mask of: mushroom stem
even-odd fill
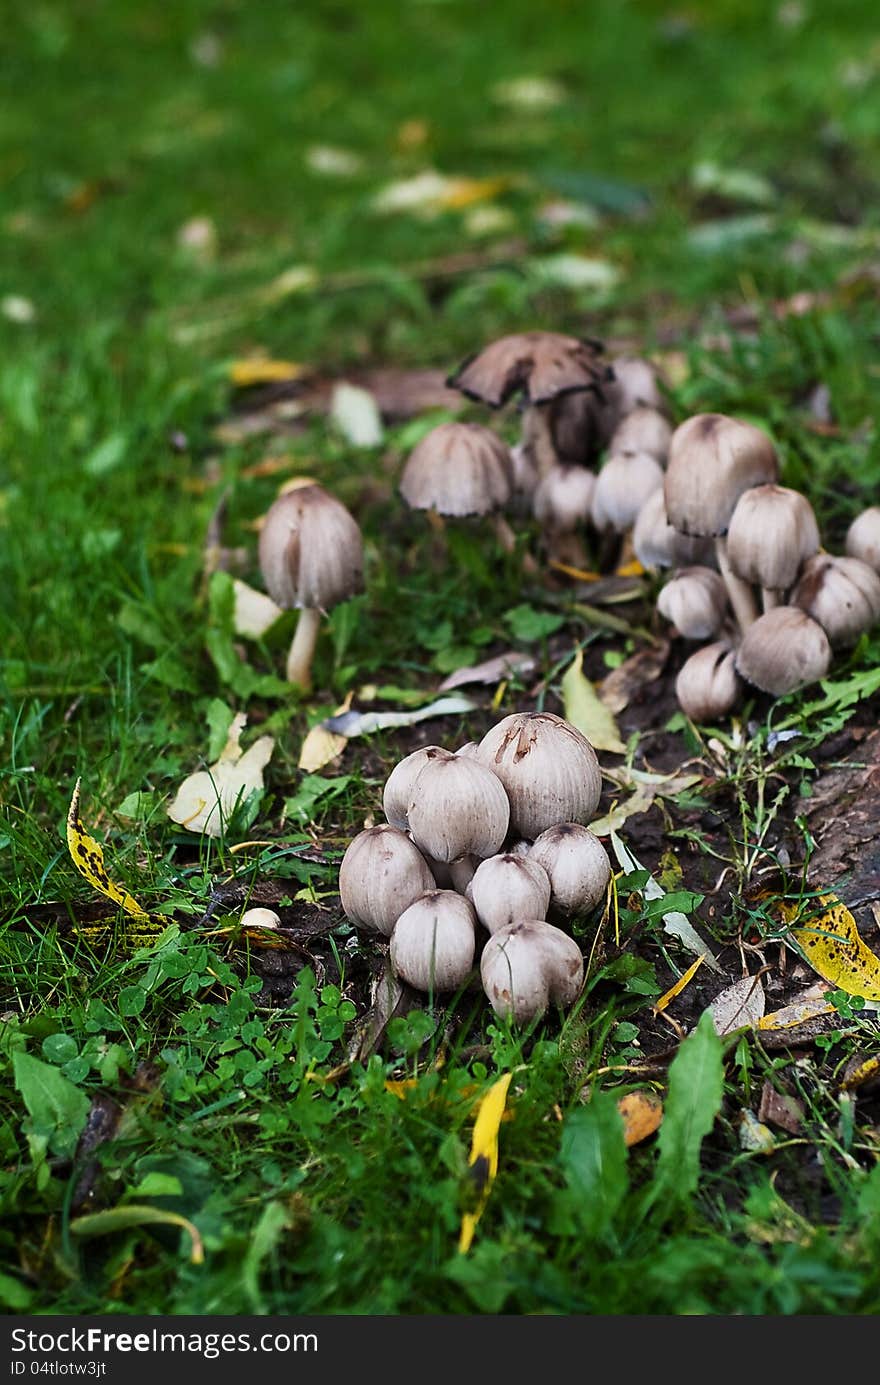
[[[526,411],[523,421],[523,437],[537,468],[539,478],[544,476],[559,462],[551,430],[549,409],[545,406],[532,405]]]
[[[300,685],[305,691],[311,688],[311,669],[321,618],[321,611],[306,607],[301,610],[286,664],[286,676],[289,682]]]
[[[505,517],[499,513],[492,517],[492,527],[499,546],[504,552],[510,554],[516,551],[516,535]]]
[[[718,535],[715,539],[715,548],[719,569],[725,584],[734,613],[743,633],[757,619],[758,613],[753,591],[750,585],[734,573],[730,566],[727,551],[726,535]]]
[[[764,613],[783,604],[782,593],[766,588],[762,588],[762,605]]]

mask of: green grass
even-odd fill
[[[880,95],[874,7],[861,1],[813,11],[792,28],[757,1],[680,8],[660,3],[467,6],[458,1],[297,6],[116,1],[21,8],[7,20],[7,110],[0,145],[5,312],[0,317],[0,734],[2,738],[2,1161],[4,1294],[7,1307],[46,1312],[342,1312],[869,1313],[880,1307],[877,1142],[839,1088],[841,1049],[814,1051],[797,1070],[807,1148],[784,1140],[772,1156],[741,1149],[737,1117],[781,1071],[781,1058],[743,1040],[726,1054],[724,1095],[706,1091],[701,1110],[712,1122],[694,1189],[652,1204],[664,1168],[656,1140],[622,1154],[608,1107],[581,1104],[583,1088],[625,1090],[611,1068],[629,1049],[616,1026],[648,1019],[666,943],[652,931],[638,941],[648,989],[601,971],[580,1014],[518,1037],[466,998],[453,1013],[395,1020],[384,1051],[332,1078],[350,1043],[372,949],[339,919],[327,976],[302,971],[290,1007],[266,1007],[247,946],[197,927],[221,876],[279,880],[305,903],[332,899],[340,853],[379,800],[402,741],[394,731],[351,745],[339,770],[350,782],[300,815],[283,807],[303,790],[297,755],[306,728],[366,682],[424,689],[451,667],[518,641],[553,669],[556,646],[516,625],[516,608],[550,609],[544,591],[474,529],[450,532],[446,564],[393,491],[413,425],[391,425],[383,449],[356,451],[317,415],[298,434],[221,444],[213,431],[235,402],[227,365],[258,348],[335,377],[373,364],[448,367],[494,335],[530,324],[596,334],[687,357],[673,397],[678,417],[709,407],[758,419],[779,439],[786,481],[807,490],[831,545],[880,483],[875,284]],[[367,594],[329,620],[310,701],[248,679],[235,655],[222,579],[202,582],[202,542],[219,499],[226,495],[225,543],[251,553],[245,576],[259,586],[253,523],[272,500],[279,477],[245,475],[250,464],[281,452],[355,510],[367,538]],[[163,807],[185,774],[206,764],[218,700],[278,738],[264,796],[221,842],[200,842],[168,821]],[[132,952],[119,932],[95,947],[69,933],[91,895],[65,851],[64,818],[78,776],[85,824],[104,845],[109,870],[149,909],[189,920]],[[84,1098],[111,1097],[124,1112],[92,1171],[95,1209],[147,1203],[191,1219],[204,1243],[204,1263],[190,1264],[188,1235],[169,1225],[79,1239],[74,1202],[83,1162],[71,1163]],[[511,180],[494,202],[505,226],[476,234],[464,208],[426,220],[371,209],[378,188],[425,170]],[[469,1256],[456,1254],[475,1094],[514,1067],[513,1119],[502,1127],[500,1173]],[[620,1199],[599,1226],[578,1205],[592,1140],[606,1140]],[[768,179],[768,202],[696,187],[692,171],[705,162]],[[616,283],[595,290],[547,280],[560,254],[598,257],[617,270]],[[557,83],[558,103],[530,109],[499,100],[499,85],[527,75]],[[317,144],[350,150],[361,162],[348,177],[313,172],[306,154]],[[179,228],[196,216],[214,223],[217,249],[203,260],[179,244]],[[48,1107],[12,1062],[25,1052],[57,1073]],[[550,226],[540,209],[560,198],[595,210],[594,225]],[[805,402],[817,383],[829,386],[838,432],[816,433]],[[257,676],[279,676],[284,650],[274,641],[248,652]],[[314,271],[315,285],[280,295],[269,287],[295,265]],[[562,609],[562,635],[621,648]],[[802,315],[776,316],[771,305],[797,292],[815,296]],[[736,788],[755,813],[755,765],[740,763]],[[442,731],[456,745],[485,724],[482,712]],[[485,266],[448,273],[461,252],[486,253]],[[404,1102],[382,1085],[407,1074],[417,1083]],[[849,661],[856,674],[876,659],[876,640]],[[33,320],[17,321],[9,295],[28,300]],[[133,793],[146,795],[135,819],[118,812]],[[729,942],[739,921],[726,916],[713,926]],[[236,927],[239,909],[219,910],[219,926]],[[514,681],[499,712],[525,699]],[[870,1016],[856,1037],[876,1044]]]

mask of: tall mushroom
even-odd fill
[[[727,536],[727,555],[732,571],[746,582],[761,587],[764,611],[783,603],[784,597],[796,581],[803,563],[818,552],[820,544],[819,530],[812,507],[807,499],[796,490],[770,483],[749,488],[741,495],[731,516]]]
[[[309,690],[311,683],[311,669],[322,613],[363,590],[363,543],[360,528],[344,505],[315,482],[303,479],[285,490],[267,511],[259,536],[259,563],[268,592],[277,605],[286,609],[299,608],[300,616],[287,660],[286,675],[289,681]]]

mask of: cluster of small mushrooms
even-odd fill
[[[343,912],[357,928],[390,938],[390,961],[395,974],[419,992],[452,993],[469,983],[478,956],[482,986],[495,1012],[522,1024],[544,1013],[552,1003],[566,1009],[576,1000],[585,979],[582,949],[564,927],[573,917],[592,910],[605,899],[612,871],[604,847],[586,825],[594,817],[602,786],[596,755],[588,740],[569,723],[552,713],[513,713],[491,728],[479,743],[470,743],[453,752],[434,745],[421,748],[397,763],[383,788],[385,822],[365,829],[349,844],[340,866],[339,886]]]

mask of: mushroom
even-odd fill
[[[439,861],[450,863],[468,855],[484,858],[496,854],[508,833],[510,806],[503,784],[479,759],[449,755],[445,758],[430,758],[419,772],[412,785],[407,814],[410,831],[417,846]]]
[[[406,462],[399,484],[400,494],[411,509],[432,511],[438,515],[458,518],[488,515],[507,504],[513,494],[514,470],[509,449],[492,430],[474,423],[448,422],[433,428],[417,445]],[[495,515],[495,531],[501,545],[508,552],[515,546],[515,537],[503,517]]]
[[[301,610],[286,666],[287,679],[307,690],[311,685],[311,669],[322,613],[363,590],[363,543],[360,528],[344,505],[315,482],[302,479],[278,497],[267,513],[259,535],[259,563],[269,594],[280,608]]]
[[[587,561],[586,553],[577,531],[589,518],[596,481],[595,475],[583,466],[555,463],[538,482],[533,497],[533,512],[545,533],[552,556],[559,561],[569,562],[574,566],[585,566]]]
[[[245,929],[250,928],[260,928],[272,930],[278,929],[281,925],[281,918],[275,911],[264,907],[253,907],[243,913],[240,920],[240,927]]]
[[[601,394],[604,384],[612,378],[611,370],[600,360],[601,346],[597,343],[553,332],[534,331],[501,337],[462,364],[446,383],[473,399],[497,409],[515,394],[521,394],[527,409],[523,421],[523,444],[532,454],[541,475],[560,459],[553,437],[549,404],[573,392],[592,391]]]
[[[721,629],[728,611],[728,593],[722,578],[714,570],[699,566],[680,569],[662,589],[657,600],[657,609],[678,631],[683,638],[690,640],[703,640],[711,638]]]
[[[756,426],[719,414],[698,414],[687,420],[676,429],[672,436],[665,482],[665,502],[668,519],[676,530],[691,537],[714,537],[718,562],[737,620],[744,631],[755,618],[757,611],[751,587],[732,572],[728,559],[725,535],[740,494],[754,486],[776,481],[779,472],[776,453],[770,438]]]
[[[642,406],[661,412],[666,412],[666,402],[661,387],[661,376],[657,368],[644,358],[628,356],[612,358],[611,367],[614,373],[613,380],[607,392],[609,401],[618,421]]]
[[[467,891],[480,921],[490,933],[524,918],[544,918],[550,903],[551,885],[547,873],[541,864],[517,853],[503,853],[484,860],[476,870]]]
[[[609,444],[609,450],[612,455],[624,453],[646,453],[662,464],[668,457],[672,428],[666,416],[654,407],[638,406],[625,416],[614,431]]]
[[[853,520],[847,532],[845,544],[846,554],[865,562],[876,571],[880,573],[880,506],[872,506],[864,511]]]
[[[798,607],[778,606],[758,617],[746,630],[736,655],[736,671],[747,681],[762,691],[777,696],[782,696],[823,677],[827,672],[831,659],[831,648],[823,627]]]
[[[487,732],[479,746],[479,762],[489,768],[503,784],[510,802],[510,830],[515,835],[533,840],[543,831],[561,821],[589,822],[595,812],[601,792],[601,778],[595,751],[583,734],[562,718],[548,712],[525,712],[508,715]]]
[[[602,388],[601,392],[582,392],[563,395],[549,409],[549,421],[556,454],[560,460],[588,465],[595,461],[602,449],[608,446],[615,431],[627,416],[644,407],[661,415],[665,410],[665,402],[659,387],[659,374],[649,362],[640,358],[622,357],[612,360],[610,368],[613,376]]]
[[[389,823],[403,831],[408,830],[409,825],[407,814],[412,792],[412,788],[419,773],[429,761],[450,758],[452,753],[439,746],[430,745],[421,748],[408,755],[393,768],[383,790],[383,810]]]
[[[542,920],[525,920],[505,926],[492,934],[482,953],[480,969],[484,990],[496,1014],[524,1023],[542,1015],[551,1003],[567,1008],[576,1000],[585,979],[583,958],[577,943],[561,930]]]
[[[722,640],[704,646],[696,651],[685,661],[676,678],[675,691],[679,706],[691,721],[700,723],[711,722],[727,715],[735,706],[741,694],[742,684],[736,670],[736,654],[730,643]]]
[[[594,524],[600,529],[611,529],[620,534],[632,528],[641,508],[652,493],[663,487],[664,474],[659,462],[647,452],[621,453],[609,457],[599,472],[592,501],[591,513]]]
[[[456,990],[467,978],[472,968],[475,951],[475,918],[472,906],[464,897],[452,891],[433,890],[418,898],[401,913],[391,934],[390,959],[395,974],[419,991],[443,993]]]
[[[820,544],[819,530],[812,507],[807,499],[796,490],[770,483],[753,487],[741,495],[731,516],[727,536],[727,554],[731,569],[741,579],[762,588],[764,611],[782,603],[783,596],[794,584],[803,563],[818,551]]]
[[[645,568],[661,568],[694,565],[708,566],[714,559],[714,548],[711,540],[703,538],[691,538],[680,533],[670,525],[666,513],[664,491],[662,487],[653,491],[645,500],[639,510],[633,530],[633,548],[637,558]]]
[[[591,910],[604,898],[611,876],[611,867],[605,850],[598,838],[585,826],[570,822],[562,822],[546,830],[535,840],[528,859],[541,865],[548,875],[551,889],[551,907],[554,913],[566,917]]]
[[[341,863],[339,874],[339,891],[344,914],[357,926],[389,937],[398,918],[414,900],[435,888],[435,880],[418,848],[403,832],[388,824],[380,824],[360,832],[348,846]]]
[[[821,625],[833,647],[844,647],[854,644],[860,635],[880,619],[880,575],[867,563],[855,557],[836,557],[826,554],[819,554],[809,559],[791,596],[791,603],[803,610]]]

